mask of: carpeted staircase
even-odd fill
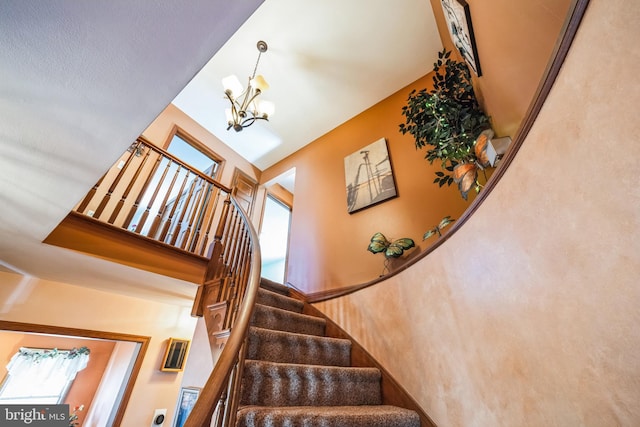
[[[301,301],[288,297],[288,288],[263,279],[252,321],[242,382],[240,407],[237,418],[237,427],[420,427],[420,418],[416,412],[394,406],[382,405],[381,388],[381,372],[375,368],[350,367],[351,344],[349,340],[325,337],[325,319],[302,314],[303,305]]]

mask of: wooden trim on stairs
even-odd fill
[[[461,228],[491,193],[512,162],[527,136],[541,109],[560,71],[590,0],[573,0],[559,38],[532,102],[514,138],[510,148],[495,171],[489,179],[483,189],[460,218],[449,227],[447,232],[432,245],[419,254],[413,257],[397,269],[388,274],[365,283],[305,295],[305,301],[311,303],[320,302],[335,298],[342,297],[381,282],[402,272],[431,253]]]
[[[100,221],[94,218],[71,211],[65,218],[46,238],[43,243],[77,251],[111,261],[193,283],[201,283],[203,279],[209,259],[172,246]]]
[[[347,333],[316,308],[305,302],[303,309],[303,314],[311,315],[316,317],[320,317],[326,320],[326,336],[334,338],[348,339],[352,342],[351,357],[351,366],[358,367],[374,367],[380,370],[381,376],[382,401],[384,405],[392,405],[412,410],[418,413],[422,427],[438,427],[435,423],[401,385],[397,383],[387,370],[383,367],[360,345]],[[290,292],[292,297],[298,299],[304,299],[299,297],[304,295],[299,291],[292,289]]]

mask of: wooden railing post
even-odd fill
[[[101,215],[107,204],[110,200],[113,193],[117,187],[124,174],[128,168],[135,156],[135,153],[137,153],[138,147],[142,145],[140,141],[130,154],[124,164],[120,169],[118,173],[95,211],[92,217],[99,218]]]
[[[224,220],[219,222],[215,237],[210,261],[212,268],[207,277],[211,282],[205,281],[193,311],[204,312],[203,305],[211,297],[206,295],[215,289],[219,302],[208,307],[219,316],[215,322],[210,319],[206,324],[220,329],[220,317],[225,318],[219,337],[224,337],[226,341],[212,372],[184,426],[185,427],[229,427],[234,426],[242,382],[241,378],[244,366],[246,343],[252,313],[256,302],[260,280],[260,251],[257,234],[251,225],[246,215],[232,197],[225,199]],[[214,408],[216,417],[211,425]]]
[[[227,194],[223,207],[212,245],[208,256],[209,260],[203,282],[198,287],[192,308],[192,316],[202,317],[204,313],[204,303],[211,300],[213,290],[211,288],[217,278],[223,277],[221,272],[224,270],[224,263],[222,259],[222,255],[224,251],[224,246],[222,241],[229,215],[231,202],[230,194]],[[214,300],[219,300],[219,289],[216,289],[216,296]]]
[[[172,245],[174,249],[199,256],[208,251],[208,261],[202,283],[198,286],[192,309],[192,315],[204,317],[212,350],[217,358],[217,362],[184,427],[210,427],[214,411],[220,427],[230,427],[235,421],[244,363],[244,354],[250,322],[260,283],[260,251],[257,234],[248,217],[233,196],[232,190],[140,137],[129,156],[121,156],[122,161],[111,169],[89,193],[78,206],[90,210],[97,205],[95,218],[89,221],[99,221],[140,234],[146,238],[156,240],[158,245]],[[144,147],[144,157],[139,160],[132,160],[143,151],[139,147]],[[120,202],[109,203],[117,194]],[[120,217],[125,217],[125,227],[121,225]],[[213,234],[212,244],[208,244],[209,234]],[[114,178],[109,184],[102,182]],[[100,215],[110,219],[101,220]]]

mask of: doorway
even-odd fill
[[[79,397],[86,399],[78,403],[87,404],[86,410],[80,415],[82,424],[97,426],[118,426],[121,422],[131,393],[151,337],[100,331],[5,321],[0,321],[0,356],[5,362],[22,347],[54,348],[88,347],[93,355],[95,361],[100,367],[88,368],[83,371],[94,369],[94,373],[83,380],[77,378],[69,392],[69,398],[74,393]],[[0,379],[6,384],[6,378]]]

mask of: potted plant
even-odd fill
[[[405,123],[399,125],[401,134],[409,133],[414,136],[416,149],[428,148],[425,157],[431,163],[437,160],[441,161],[443,172],[437,171],[434,182],[442,186],[457,183],[462,196],[466,201],[468,191],[474,187],[479,191],[480,185],[477,180],[477,169],[488,166],[486,155],[486,144],[493,133],[490,129],[490,119],[482,110],[475,95],[469,70],[466,63],[449,58],[451,53],[445,49],[438,54],[438,59],[434,66],[433,86],[431,90],[423,89],[418,91],[414,90],[409,94],[407,105],[403,106],[402,113],[406,119]]]
[[[411,238],[387,239],[381,232],[376,232],[371,238],[369,245],[366,249],[374,254],[380,253],[384,253],[385,257],[384,267],[381,276],[384,275],[385,271],[389,272],[389,263],[391,258],[398,258],[403,255],[404,251],[409,249],[415,247],[415,243]]]

